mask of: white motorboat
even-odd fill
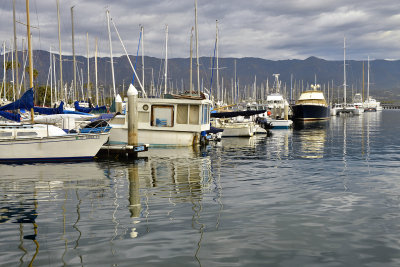
[[[355,111],[355,115],[359,115],[363,113],[364,111],[363,105],[362,96],[360,93],[356,93],[353,98],[354,105]]]
[[[200,141],[201,133],[210,129],[210,113],[211,101],[207,99],[163,98],[138,98],[138,113],[139,117],[138,128],[138,140],[139,144],[147,144],[151,147],[170,146],[190,146],[198,144]],[[126,144],[128,135],[128,121],[126,115],[122,114],[114,117],[110,122],[111,128],[109,142],[111,144]]]
[[[245,122],[235,122],[234,120],[230,119],[216,119],[214,123],[215,128],[223,129],[222,136],[223,137],[250,137],[254,135],[255,129],[255,123],[251,121]]]
[[[378,101],[370,96],[369,96],[365,102],[363,103],[363,107],[366,112],[375,111],[382,111],[383,108],[382,107]]]

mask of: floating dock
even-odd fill
[[[144,145],[116,145],[106,144],[101,147],[101,148],[97,155],[97,157],[109,157],[122,156],[126,158],[131,158],[133,159],[138,158],[138,153],[146,151],[148,151],[148,146],[150,146],[146,144]]]

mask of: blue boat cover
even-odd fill
[[[16,121],[16,122],[20,122],[20,118],[21,118],[20,114],[16,114],[8,112],[2,111],[0,111],[0,116],[1,116],[9,120]]]
[[[90,120],[92,122],[98,120],[109,120],[111,119],[116,115],[112,113],[105,113],[107,114],[102,114],[98,117],[96,117]]]
[[[33,88],[31,88],[25,92],[21,97],[21,98],[12,103],[0,107],[0,111],[5,111],[21,109],[27,109],[29,110],[34,107],[34,97]]]
[[[61,101],[60,106],[57,108],[52,108],[38,107],[34,107],[34,112],[38,112],[40,114],[52,115],[53,114],[63,114],[63,108],[64,102]]]
[[[90,108],[80,107],[79,105],[79,101],[76,101],[74,102],[75,110],[80,112],[89,113],[93,111],[100,112],[107,112],[107,110],[106,106],[97,106],[94,108]]]

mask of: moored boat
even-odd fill
[[[101,147],[107,140],[109,133],[67,134],[62,129],[52,125],[34,124],[7,123],[0,126],[0,162],[34,162],[90,160],[97,154]]]
[[[293,119],[298,120],[324,120],[330,118],[329,108],[326,102],[323,92],[315,90],[306,91],[301,94],[299,98],[296,102],[292,107],[293,115]]]
[[[185,97],[179,98],[175,96],[177,98],[138,98],[138,140],[139,144],[147,144],[151,147],[168,146],[189,146],[198,144],[200,141],[201,133],[210,129],[210,111],[211,101],[204,96],[202,99],[198,98],[192,99]],[[114,117],[110,122],[111,128],[109,142],[111,144],[127,144],[128,134],[128,121],[125,113]]]

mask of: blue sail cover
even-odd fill
[[[0,111],[7,111],[21,109],[27,109],[29,110],[34,107],[34,97],[33,88],[31,88],[25,92],[19,100],[17,100],[14,102],[7,105],[3,106],[0,107]]]
[[[0,116],[1,116],[9,120],[16,121],[16,122],[20,122],[20,118],[21,118],[20,114],[16,114],[8,112],[2,111],[0,111]]]
[[[99,112],[103,112],[106,113],[107,111],[107,110],[106,106],[99,106],[101,107],[96,106],[95,108],[90,108],[80,107],[79,105],[79,101],[75,101],[74,104],[76,112],[77,111],[85,113],[89,113],[93,111]]]
[[[64,102],[61,101],[60,106],[56,108],[50,108],[38,107],[34,107],[34,112],[38,112],[40,114],[52,115],[53,114],[63,114],[63,110]]]

